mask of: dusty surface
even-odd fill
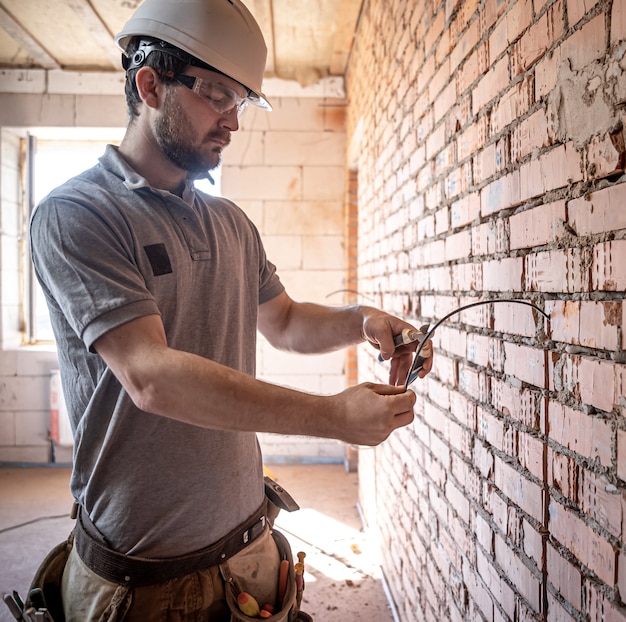
[[[305,587],[302,610],[312,615],[316,622],[354,622],[366,620],[381,622],[393,621],[393,617],[383,590],[376,551],[372,550],[368,539],[361,530],[362,524],[356,507],[358,482],[356,473],[346,473],[342,465],[269,466],[276,478],[295,498],[302,509],[292,514],[282,512],[275,524],[290,540],[294,552],[306,551]]]
[[[375,556],[361,530],[361,522],[356,508],[357,494],[357,474],[346,472],[342,465],[270,466],[271,474],[298,500],[301,510],[292,514],[282,513],[277,520],[277,526],[289,539],[294,552],[305,551],[305,588],[302,609],[314,617],[315,622],[355,622],[365,620],[388,622],[393,620],[381,583]],[[72,500],[68,490],[69,470],[64,468],[44,468],[22,469],[0,468],[0,595],[16,589],[24,595],[28,589],[33,574],[46,553],[55,545],[66,538],[74,523],[68,516]],[[0,622],[9,622],[13,619],[4,603],[0,603]]]

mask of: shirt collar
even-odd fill
[[[166,190],[155,188],[142,176],[134,170],[120,154],[117,146],[110,144],[106,146],[105,153],[101,156],[99,160],[104,167],[122,180],[126,188],[132,191],[138,190],[144,188],[156,194],[163,196],[177,196]],[[195,186],[192,180],[186,179],[182,199],[188,205],[193,206],[195,195]]]

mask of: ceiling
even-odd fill
[[[0,69],[51,69],[86,72],[120,72],[120,53],[114,43],[114,37],[142,0],[0,0]],[[326,76],[344,76],[361,7],[362,0],[242,0],[255,16],[264,34],[268,48],[266,76],[298,81],[303,87],[313,84]]]

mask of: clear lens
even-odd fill
[[[174,77],[178,82],[191,90],[199,96],[216,112],[221,115],[228,114],[235,110],[239,119],[246,108],[249,101],[247,97],[242,98],[236,92],[221,84],[207,81],[201,78],[184,74],[178,74]]]

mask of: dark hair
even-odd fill
[[[181,50],[172,47],[160,49],[155,49],[149,53],[138,63],[127,60],[133,59],[138,51],[141,44],[146,44],[146,37],[133,37],[126,48],[126,56],[123,60],[123,64],[130,67],[126,71],[125,92],[128,116],[130,121],[139,114],[139,105],[142,101],[139,95],[136,84],[135,77],[138,69],[143,66],[151,67],[158,73],[160,80],[170,82],[174,80],[168,76],[183,72],[184,68],[190,64],[191,57]],[[154,43],[159,42],[155,38]]]

